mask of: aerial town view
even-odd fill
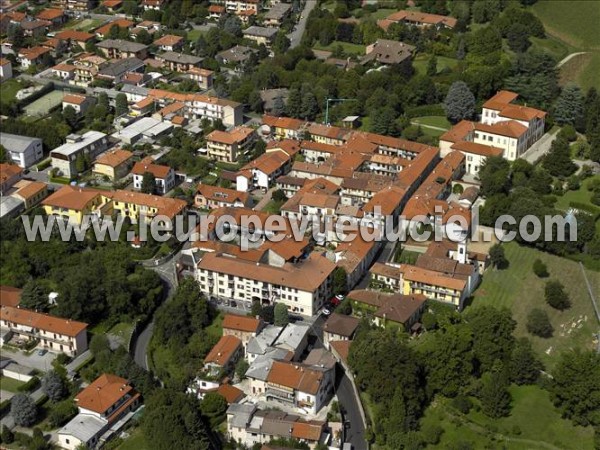
[[[0,450],[481,450],[600,450],[600,0],[0,0]]]

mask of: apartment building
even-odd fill
[[[147,161],[140,161],[135,164],[132,169],[131,172],[133,176],[133,187],[137,190],[141,190],[143,182],[144,174],[150,173],[154,176],[156,188],[155,189],[155,193],[162,195],[166,194],[169,191],[175,186],[175,172],[171,167],[157,164]]]
[[[141,217],[145,217],[146,222],[157,216],[164,216],[171,220],[184,212],[187,207],[187,202],[179,199],[121,190],[116,191],[102,194],[105,202],[109,202],[109,205],[113,212],[129,218],[133,223],[137,223]]]
[[[157,60],[163,63],[163,67],[167,67],[169,70],[177,72],[186,72],[193,68],[199,67],[202,60],[202,58],[187,54],[175,52],[176,51],[168,51],[156,56],[156,60]]]
[[[41,139],[0,132],[0,144],[6,149],[7,155],[15,164],[24,169],[29,167],[43,158],[43,144]]]
[[[206,138],[208,153],[209,157],[218,161],[231,162],[237,161],[238,156],[249,150],[253,143],[256,136],[254,129],[248,127],[240,126],[227,131],[213,130]]]
[[[0,195],[5,194],[21,179],[24,170],[20,167],[15,165],[4,163],[0,163]]]
[[[377,24],[382,28],[387,31],[390,25],[397,23],[401,23],[422,28],[434,27],[439,30],[444,29],[453,29],[457,23],[457,19],[452,17],[415,11],[401,10],[391,14],[384,19],[378,21]]]
[[[257,336],[265,325],[262,319],[258,318],[229,314],[225,314],[222,325],[224,336],[233,336],[237,338],[241,341],[245,349],[251,339]]]
[[[279,30],[277,28],[269,27],[251,26],[242,31],[244,38],[254,41],[258,45],[263,45],[269,49],[274,40]]]
[[[45,199],[42,203],[46,216],[54,215],[65,220],[73,222],[78,224],[82,222],[84,215],[99,214],[106,206],[108,202],[107,197],[110,193],[94,189],[77,187],[68,185],[61,188]]]
[[[107,39],[98,43],[97,46],[105,56],[110,59],[131,58],[137,58],[143,60],[147,58],[148,54],[148,47],[145,45],[120,39]]]
[[[15,338],[29,341],[35,339],[39,341],[38,347],[57,353],[64,353],[72,357],[81,354],[88,348],[87,333],[87,323],[80,322],[40,313],[20,307],[2,306],[0,310],[0,322],[3,329],[2,334],[9,331]]]
[[[323,344],[325,348],[329,350],[331,341],[348,341],[352,340],[357,329],[360,323],[360,319],[354,317],[336,313],[332,313],[323,326]]]
[[[113,181],[121,178],[128,174],[132,163],[133,153],[129,151],[121,149],[116,149],[105,152],[95,160],[93,168],[93,174],[104,177],[104,176]]]
[[[95,100],[93,97],[89,97],[85,95],[73,94],[67,94],[63,96],[62,105],[63,110],[68,106],[72,107],[79,116],[83,115],[91,107],[95,104]]]
[[[210,70],[197,67],[191,67],[187,72],[188,77],[193,80],[197,82],[200,89],[207,90],[212,88],[214,79],[214,72]]]
[[[78,414],[62,428],[58,432],[58,441],[61,448],[68,450],[74,450],[83,446],[87,448],[100,448],[130,420],[134,412],[141,404],[141,396],[125,379],[111,374],[103,374],[80,392],[74,399],[78,409]]]
[[[250,207],[251,199],[249,193],[205,184],[199,184],[196,193],[194,200],[194,207],[202,209],[213,209],[221,207]]]
[[[272,134],[278,139],[293,139],[297,140],[300,139],[304,129],[306,127],[307,123],[301,120],[292,118],[271,116],[269,115],[264,115],[262,119],[263,124],[269,126]]]
[[[273,185],[278,177],[287,173],[291,167],[292,161],[291,157],[284,151],[276,151],[263,154],[246,165],[240,170],[236,176],[236,190],[246,192],[253,189],[261,189],[266,192]]]
[[[93,0],[52,0],[52,5],[58,8],[71,11],[89,12],[93,7]]]
[[[39,46],[35,46],[37,47],[25,48],[20,49],[16,59],[20,62],[22,70],[25,70],[33,66],[39,66],[44,64],[44,58],[47,58],[51,52],[50,48]]]
[[[180,36],[167,34],[154,41],[153,44],[163,51],[168,52],[173,52],[182,49],[184,44],[184,38]]]
[[[101,153],[107,149],[110,144],[106,134],[98,131],[89,131],[82,135],[71,134],[67,136],[66,143],[58,147],[50,152],[52,167],[58,169],[59,173],[63,176],[71,178],[77,175],[77,171],[76,162],[78,158],[88,158],[91,162]]]

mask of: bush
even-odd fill
[[[459,195],[463,193],[464,191],[464,187],[460,184],[455,184],[453,188],[452,187],[452,192],[455,194]]]
[[[16,425],[20,426],[29,427],[35,423],[38,415],[37,406],[30,396],[23,394],[18,394],[11,398],[11,414]]]
[[[5,444],[10,444],[15,441],[14,440],[14,435],[12,431],[5,425],[2,426],[1,437],[1,442]]]
[[[576,141],[577,137],[577,134],[575,128],[571,125],[570,124],[562,127],[562,128],[558,134],[557,137],[566,139],[567,141],[572,142]]]
[[[430,424],[428,423],[423,426],[421,430],[422,435],[425,442],[430,445],[437,445],[440,441],[441,437],[444,432],[443,428],[437,424]]]
[[[564,290],[564,287],[559,281],[553,280],[546,283],[545,290],[545,299],[548,304],[552,307],[561,311],[569,308],[571,305],[568,295]]]
[[[528,313],[526,327],[529,333],[540,337],[547,338],[551,337],[553,333],[553,328],[551,324],[548,316],[546,312],[538,308],[534,308]]]
[[[439,116],[446,117],[446,112],[444,108],[440,103],[435,105],[425,105],[409,108],[407,108],[405,113],[408,118],[414,118],[424,116]]]
[[[464,414],[468,414],[473,406],[472,402],[468,397],[464,396],[457,396],[452,400],[451,405],[453,407],[459,411]]]
[[[17,388],[18,392],[31,392],[38,388],[40,385],[40,379],[36,376],[34,376],[27,382]]]
[[[547,267],[540,259],[536,259],[534,262],[533,267],[533,273],[540,278],[545,278],[549,276],[548,272]]]
[[[40,163],[36,166],[39,172],[51,166],[51,160],[49,159],[46,160]]]
[[[55,404],[52,408],[49,414],[48,419],[50,423],[53,427],[59,427],[63,425],[76,415],[78,410],[74,403],[70,398],[61,402]]]

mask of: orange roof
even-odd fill
[[[94,38],[94,35],[86,32],[74,30],[65,30],[57,33],[56,37],[60,39],[67,40],[71,40],[81,42],[85,42]]]
[[[483,108],[490,109],[494,109],[498,108],[499,109],[504,106],[505,106],[518,98],[518,94],[510,91],[505,90],[501,90],[496,93],[493,97],[489,99],[483,104]]]
[[[302,365],[297,363],[278,361],[274,361],[267,378],[267,382],[283,386],[314,395],[318,392],[323,378],[323,372],[314,369],[309,366]]]
[[[243,167],[242,170],[253,169],[259,170],[267,174],[273,173],[280,168],[290,161],[290,157],[285,153],[281,151],[276,151],[262,154],[256,159],[252,161]]]
[[[264,115],[262,119],[263,124],[265,124],[271,127],[278,128],[294,130],[298,130],[303,127],[307,123],[301,120],[287,117],[279,117],[267,115]]]
[[[103,374],[93,381],[90,385],[85,388],[75,397],[75,401],[78,407],[93,411],[99,414],[103,414],[127,395],[131,395],[135,392],[125,379],[111,374]]]
[[[255,10],[251,9],[245,9],[247,10],[242,10],[237,12],[236,15],[241,16],[246,16],[248,17],[257,14],[257,13]]]
[[[222,367],[226,366],[231,360],[237,351],[241,348],[242,344],[241,340],[234,336],[230,335],[224,335],[220,339],[205,358],[205,363],[212,363]]]
[[[310,422],[296,421],[292,426],[292,437],[297,439],[301,439],[311,441],[319,441],[323,430],[323,422]]]
[[[107,151],[95,159],[95,164],[106,165],[115,168],[131,159],[133,155],[133,153],[129,151],[121,149],[114,149],[116,150]]]
[[[46,20],[52,20],[61,17],[66,14],[64,13],[62,9],[45,9],[38,13],[36,17],[37,19]]]
[[[210,5],[208,9],[209,13],[218,13],[220,14],[225,12],[225,7],[221,5]]]
[[[75,70],[76,68],[76,66],[69,64],[62,63],[58,64],[51,68],[54,70],[67,72],[71,72]]]
[[[33,181],[28,181],[25,180],[21,181],[27,183],[24,187],[19,188],[15,195],[17,195],[26,201],[41,192],[47,189],[47,185],[43,182]]]
[[[223,188],[206,184],[200,184],[197,188],[197,194],[202,196],[207,199],[230,204],[234,204],[237,200],[245,204],[249,201],[250,194],[246,192],[241,192],[233,189]]]
[[[195,75],[199,75],[205,77],[207,77],[215,73],[211,70],[206,69],[197,67],[192,67],[188,69],[187,73]]]
[[[246,139],[254,133],[254,129],[247,127],[243,126],[239,126],[229,131],[225,131],[215,130],[210,133],[206,138],[208,141],[212,141],[222,143],[227,145],[231,145],[239,143]]]
[[[42,204],[54,207],[63,208],[79,211],[83,210],[95,199],[101,195],[110,196],[111,192],[88,188],[84,188],[72,186],[64,186],[45,199]]]
[[[175,35],[165,35],[160,38],[154,41],[153,44],[159,46],[172,46],[177,44],[183,41],[183,37]]]
[[[401,10],[387,17],[387,20],[392,22],[405,21],[415,22],[424,24],[435,25],[442,24],[454,29],[458,20],[452,17],[415,11]]]
[[[153,104],[155,100],[149,97],[146,97],[133,105],[132,107],[138,109],[143,109]]]
[[[0,309],[0,319],[10,322],[58,334],[65,336],[74,337],[85,331],[88,325],[85,323],[41,313],[26,309],[3,305]]]
[[[63,103],[69,103],[79,105],[83,104],[87,99],[88,98],[84,95],[70,94],[66,94],[63,98]]]
[[[482,144],[478,144],[473,142],[465,141],[460,141],[450,146],[454,150],[458,150],[465,153],[470,153],[479,155],[487,157],[494,156],[500,156],[503,154],[503,150],[499,148]]]
[[[122,190],[118,190],[113,192],[108,192],[102,193],[113,199],[113,201],[122,202],[128,204],[134,204],[138,206],[145,206],[157,209],[157,214],[166,216],[172,218],[182,212],[187,207],[187,203],[183,200],[173,198],[156,196],[139,192],[126,191]]]
[[[452,277],[435,271],[426,269],[411,265],[401,264],[399,269],[404,279],[408,281],[412,281],[425,284],[426,285],[440,286],[446,288],[462,291],[466,285],[466,280]]]
[[[17,175],[23,172],[23,169],[17,165],[4,163],[0,163],[0,183],[3,183]]]
[[[9,17],[12,21],[16,22],[20,22],[24,20],[27,16],[27,14],[23,12],[13,11],[10,12],[5,14],[5,16]]]
[[[120,28],[129,28],[133,26],[135,24],[131,21],[126,19],[118,19],[116,20],[111,22],[103,26],[102,26],[95,30],[96,35],[97,34],[104,35],[108,34],[113,26],[116,26]]]
[[[161,179],[165,179],[169,174],[172,169],[168,166],[142,162],[137,162],[133,167],[131,173],[135,175],[139,175],[143,176],[145,172],[150,172],[157,178]]]
[[[517,139],[527,132],[528,128],[524,125],[516,121],[511,120],[495,123],[497,124],[490,125],[478,123],[475,124],[475,130],[508,137]]]
[[[225,329],[229,329],[251,333],[255,333],[259,331],[261,325],[261,321],[253,317],[243,316],[230,314],[226,314],[223,319],[222,328]]]
[[[506,117],[512,119],[525,121],[529,121],[535,118],[543,118],[546,116],[546,112],[533,108],[525,106],[519,105],[509,105],[503,108],[502,108],[499,114],[502,117]]]
[[[30,60],[34,60],[38,58],[44,54],[48,53],[52,50],[51,49],[46,47],[37,46],[35,47],[27,48],[25,49],[21,49],[19,53],[25,58]]]
[[[178,116],[175,116],[170,120],[172,124],[177,125],[184,125],[186,122],[187,124],[187,119],[183,116],[176,115]]]
[[[440,136],[440,141],[457,142],[463,140],[467,140],[469,135],[471,134],[474,129],[475,125],[472,121],[462,120],[455,125],[449,130]]]
[[[0,66],[5,66],[3,65],[11,64],[10,60],[3,58],[0,57]]]
[[[352,341],[348,340],[342,341],[329,341],[329,345],[335,350],[342,360],[343,362],[347,362],[348,357],[350,348]]]
[[[15,288],[10,286],[0,285],[0,306],[4,306],[17,307],[21,299],[22,289]]]
[[[406,196],[406,192],[403,188],[395,186],[389,186],[389,187],[376,193],[362,209],[365,212],[375,212],[375,208],[379,207],[379,214],[384,215],[391,215],[403,202]]]
[[[225,398],[228,404],[236,403],[244,397],[246,396],[243,391],[229,384],[222,384],[217,388],[216,392]]]
[[[103,3],[104,6],[108,8],[114,8],[120,6],[123,2],[123,0],[104,0]]]

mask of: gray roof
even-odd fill
[[[244,404],[240,404],[232,403],[226,411],[227,415],[233,415],[231,422],[231,426],[239,428],[244,428],[250,423],[251,419],[257,408],[256,405],[250,404],[248,403]]]
[[[240,62],[244,61],[249,58],[251,53],[257,53],[257,50],[246,46],[236,45],[236,46],[218,53],[217,52],[216,59],[226,60],[229,62]]]
[[[144,96],[148,96],[150,90],[148,88],[144,87],[127,84],[124,84],[120,92],[127,94],[139,95]]]
[[[133,57],[131,58],[126,58],[118,60],[104,68],[100,70],[98,75],[102,76],[113,77],[118,77],[123,75],[127,72],[136,71],[141,68],[145,66],[145,64],[142,60],[138,58]]]
[[[297,323],[289,323],[285,328],[274,343],[274,346],[279,347],[287,347],[291,350],[296,351],[310,330],[310,326],[308,325]]]
[[[101,132],[95,131],[89,131],[84,134],[80,136],[78,135],[71,135],[67,136],[67,143],[60,146],[51,151],[51,157],[54,154],[60,154],[68,156],[81,150],[82,149],[87,147],[93,143],[99,141],[107,136],[106,134]],[[69,140],[74,140],[70,142]]]
[[[244,30],[243,31],[243,35],[248,36],[256,36],[260,37],[271,38],[275,36],[278,32],[278,28],[272,27],[251,26]]]
[[[258,354],[262,355],[266,353],[267,348],[272,345],[275,340],[279,335],[283,327],[279,327],[272,325],[267,325],[257,336],[252,338],[249,342],[246,349],[247,353]]]
[[[272,365],[273,361],[287,358],[288,351],[284,349],[274,348],[270,347],[268,351],[263,355],[258,356],[250,365],[245,375],[246,377],[264,381],[266,381]]]
[[[190,64],[195,65],[200,63],[203,58],[202,58],[187,54],[174,52],[166,52],[161,54],[156,57],[157,59],[175,63]]]
[[[146,45],[138,43],[128,41],[120,39],[108,39],[102,41],[97,44],[97,47],[102,48],[116,48],[122,51],[133,52],[138,52],[148,48]]]
[[[102,431],[102,430],[107,424],[107,422],[92,415],[80,413],[64,426],[58,433],[73,436],[85,443],[89,442],[92,438]]]
[[[330,369],[334,367],[336,363],[336,359],[330,352],[323,348],[313,349],[308,355],[304,362],[304,364],[311,366],[318,369]]]
[[[291,8],[291,5],[286,3],[279,3],[274,5],[269,11],[264,14],[264,20],[280,20],[288,13]]]
[[[30,137],[5,133],[0,133],[0,144],[7,150],[11,152],[22,153],[33,143],[37,141],[41,142],[41,139],[37,138]]]

